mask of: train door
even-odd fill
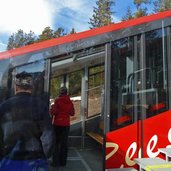
[[[80,53],[75,53],[60,59],[55,58],[51,60],[50,88],[50,98],[51,106],[54,102],[54,100],[58,94],[58,91],[61,85],[65,85],[68,89],[70,97],[74,104],[75,110],[75,116],[71,117],[71,124],[69,138],[69,148],[80,148],[85,150],[89,147],[89,150],[85,152],[90,154],[90,148],[91,149],[97,149],[97,145],[99,147],[102,153],[103,135],[103,130],[104,120],[102,114],[103,106],[104,106],[103,102],[104,80],[104,61],[105,57],[104,46],[96,49],[92,54],[84,51]],[[96,156],[95,153],[91,152],[99,160],[95,163],[99,163],[100,166],[96,166],[92,165],[92,167],[97,167],[102,168],[103,163],[103,159],[102,154]],[[89,134],[87,134],[94,131],[100,133],[99,136],[101,138],[100,142]]]
[[[59,94],[59,90],[61,86],[66,86],[68,89],[68,94],[69,94],[74,105],[75,113],[75,115],[74,116],[70,118],[71,123],[71,127],[70,131],[71,143],[69,144],[76,144],[80,146],[81,142],[80,143],[82,133],[81,120],[82,120],[81,115],[81,84],[82,74],[82,70],[77,70],[79,71],[74,71],[70,73],[65,73],[61,75],[57,76],[54,76],[55,74],[51,77],[51,81],[50,85],[51,85],[50,91],[51,105],[53,104],[55,99]]]
[[[81,122],[82,118],[81,113],[81,87],[82,75],[83,73],[81,68],[77,68],[73,66],[68,60],[63,60],[61,65],[61,61],[52,60],[51,62],[51,66],[50,85],[50,108],[53,104],[55,100],[55,99],[59,94],[59,90],[61,86],[66,86],[68,90],[68,94],[69,94],[74,105],[75,110],[75,114],[74,116],[70,118],[71,123],[70,134],[70,143],[71,147],[73,145],[81,146],[81,141],[82,131]],[[69,62],[70,63],[70,67],[69,64]]]
[[[100,54],[96,54],[89,56],[85,56],[82,60],[78,61],[70,61],[70,59],[66,59],[58,61],[52,59],[51,65],[50,88],[50,103],[53,104],[55,99],[58,95],[59,88],[64,85],[68,88],[70,97],[74,104],[76,110],[76,114],[71,120],[72,125],[78,125],[75,123],[81,123],[80,127],[83,129],[79,132],[80,137],[88,132],[84,127],[88,127],[86,124],[90,118],[98,117],[101,115],[104,86],[104,61],[103,57],[104,51]],[[103,121],[101,118],[101,127],[103,127]],[[95,125],[91,124],[91,127],[95,127]],[[82,141],[82,145],[84,144]]]

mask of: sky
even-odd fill
[[[93,9],[96,5],[96,0],[0,0],[0,52],[5,50],[8,39],[11,35],[21,29],[26,33],[33,31],[37,35],[41,34],[45,27],[50,26],[55,31],[58,27],[64,28],[66,32],[70,32],[72,28],[75,28],[76,32],[81,32],[89,29],[90,25],[88,23],[93,14]],[[115,0],[115,5],[113,8],[114,13],[113,18],[113,22],[119,22],[124,14],[125,15],[127,7],[130,6],[133,12],[135,7],[133,4],[133,0]]]

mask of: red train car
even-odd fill
[[[74,103],[77,113],[75,117],[71,118],[72,122],[70,137],[70,141],[74,144],[79,142],[80,147],[85,148],[88,143],[90,136],[97,140],[103,147],[103,153],[101,169],[128,167],[137,167],[133,158],[142,157],[155,157],[159,155],[158,148],[171,146],[171,81],[171,11],[167,11],[148,16],[110,25],[103,27],[69,35],[11,50],[0,53],[0,103],[15,94],[13,85],[14,77],[18,72],[26,71],[30,73],[34,76],[34,94],[46,99],[48,103],[55,98],[57,89],[62,85],[66,85],[69,89],[70,94],[73,98],[77,97]]]

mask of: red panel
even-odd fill
[[[107,133],[106,138],[106,168],[111,168],[128,167],[132,166],[135,167],[135,162],[134,164],[133,159],[138,157],[138,152],[141,148],[141,140],[142,140],[144,149],[143,149],[145,156],[143,157],[155,157],[160,155],[162,154],[159,154],[158,148],[164,148],[168,146],[171,147],[171,111],[168,111],[163,113],[145,120],[141,123],[140,121],[131,125],[125,127],[118,130]],[[141,124],[144,124],[143,125],[143,130],[144,128],[143,135],[144,139],[142,139],[141,138]],[[162,157],[164,156],[159,156]]]
[[[78,33],[57,38],[34,44],[19,48],[0,53],[0,59],[2,59],[16,56],[31,52],[47,48],[54,46],[60,45],[65,43],[72,42],[78,40],[95,36],[109,32],[133,26],[145,23],[157,20],[164,18],[170,17],[171,15],[171,10],[167,11],[156,14],[135,19],[126,21],[119,23],[113,24],[99,28],[94,29]]]

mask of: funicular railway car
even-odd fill
[[[171,81],[171,11],[167,11],[119,23],[66,36],[3,52],[0,53],[0,102],[1,102],[14,95],[14,76],[18,73],[24,71],[31,73],[34,78],[34,89],[33,94],[40,96],[49,103],[49,107],[56,96],[58,88],[62,85],[67,86],[74,103],[77,115],[71,118],[70,142],[70,146],[84,149],[92,147],[96,149],[99,145],[103,156],[99,160],[98,171],[113,168],[137,167],[133,158],[142,157],[155,157],[159,155],[158,148],[167,147],[171,147]],[[96,171],[96,169],[86,164],[86,169]],[[85,161],[89,164],[92,163],[92,157]],[[74,162],[72,157],[72,166]],[[99,143],[95,144],[95,140]]]

